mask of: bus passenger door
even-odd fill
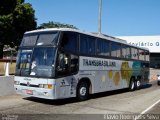
[[[77,79],[76,75],[78,71],[78,56],[71,54],[66,53],[61,51],[61,52],[58,53],[58,56],[56,64],[56,76],[58,79],[56,81],[57,88],[56,92],[58,96],[58,97],[63,98],[71,97],[75,97],[76,93],[76,89]]]

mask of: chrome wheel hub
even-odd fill
[[[80,90],[80,95],[85,96],[86,95],[86,91],[87,91],[86,87],[82,87]]]

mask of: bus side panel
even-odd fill
[[[80,76],[81,78],[81,75],[85,75],[85,77],[87,77],[91,79],[93,79],[94,82],[92,82],[93,89],[92,93],[96,93],[101,92],[115,90],[119,89],[128,88],[129,86],[130,81],[131,77],[135,77],[136,79],[139,75],[142,78],[144,78],[144,74],[142,73],[145,73],[147,77],[148,72],[145,71],[147,68],[144,69],[141,65],[141,61],[126,61],[118,60],[108,59],[85,57],[80,57],[80,71],[84,74],[80,74]],[[143,81],[146,81],[146,77],[145,80]]]
[[[77,76],[79,75],[72,75],[70,76],[64,77],[56,79],[56,83],[55,94],[57,95],[55,95],[57,99],[67,98],[72,97],[76,97],[76,90],[78,77]]]
[[[86,77],[95,79],[92,86],[94,87],[92,92],[95,93],[107,91],[119,89],[126,88],[129,86],[129,82],[132,72],[132,62],[122,61],[118,60],[106,59],[98,58],[84,57],[80,57],[80,70],[85,76]],[[81,73],[80,76],[81,78]]]

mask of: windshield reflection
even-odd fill
[[[28,33],[23,36],[23,38],[22,42],[20,46],[40,46],[44,45],[42,46],[47,45],[56,45],[58,40],[59,32],[55,31],[48,33],[44,32],[46,33],[40,33],[42,34],[38,33],[33,33],[35,34],[31,33]]]

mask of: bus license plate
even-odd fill
[[[33,95],[33,91],[31,90],[26,90],[26,93],[32,95]]]

